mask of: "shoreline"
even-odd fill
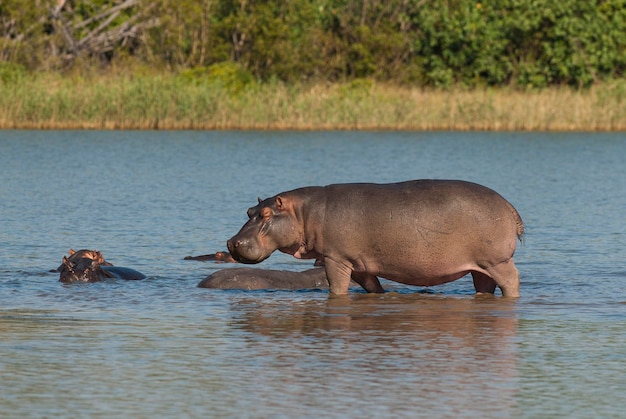
[[[10,83],[0,83],[0,129],[69,130],[224,130],[326,131],[341,130],[384,131],[437,131],[626,132],[626,80],[616,80],[581,90],[559,87],[525,91],[508,88],[487,88],[438,90],[375,83],[367,79],[335,84],[286,85],[281,83],[252,83],[248,85],[230,85],[219,80],[189,81],[175,75],[64,77],[52,73],[32,76]]]
[[[128,125],[109,124],[102,126],[83,124],[38,124],[8,125],[0,123],[0,131],[83,131],[234,131],[251,132],[255,131],[298,132],[311,132],[318,131],[329,132],[338,131],[389,132],[494,132],[510,133],[521,132],[570,133],[619,133],[626,132],[626,127],[617,128],[587,128],[583,127],[567,128],[556,128],[552,127],[544,128],[497,128],[489,127],[485,128],[467,127],[411,127],[361,126],[357,127],[351,126],[313,126],[309,127],[295,126],[254,126],[250,125],[240,126],[200,126],[160,125],[156,127]]]

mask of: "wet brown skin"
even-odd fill
[[[328,282],[326,278],[325,270],[321,268],[314,268],[301,272],[294,272],[279,270],[260,269],[248,268],[231,268],[218,271],[209,276],[199,283],[197,287],[206,288],[251,290],[268,289],[292,290],[307,289],[328,289]]]
[[[81,282],[96,282],[114,278],[128,280],[137,280],[144,279],[145,275],[132,269],[128,268],[114,266],[105,260],[101,252],[98,251],[85,249],[77,251],[69,249],[69,257],[63,257],[62,263],[57,269],[60,275],[59,281],[64,283]]]
[[[195,256],[188,256],[184,257],[184,260],[211,261],[229,263],[238,263],[228,252],[218,251],[217,253]]]
[[[325,269],[318,267],[299,272],[279,270],[248,268],[231,268],[220,270],[210,275],[199,283],[198,287],[205,288],[251,290],[259,290],[263,289],[276,290],[328,289],[329,285],[326,276]],[[357,282],[351,282],[349,286],[357,286]]]
[[[323,259],[331,294],[346,294],[351,277],[369,292],[384,292],[378,277],[411,285],[432,286],[454,281],[471,272],[477,293],[494,293],[497,285],[506,297],[519,297],[519,274],[512,260],[517,241],[523,235],[523,222],[514,207],[495,191],[474,183],[455,180],[419,180],[390,184],[339,184],[322,187],[306,187],[285,192],[264,200],[248,210],[249,221],[226,243],[231,254],[237,260],[244,263],[259,263],[276,250],[301,258]]]

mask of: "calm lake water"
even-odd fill
[[[24,418],[63,417],[251,417],[492,417],[496,418],[549,417],[624,417],[626,385],[626,134],[307,132],[0,131],[0,416]],[[475,298],[471,277],[427,290],[385,281],[386,295],[368,295],[355,287],[347,298],[329,298],[327,291],[222,291],[196,288],[199,280],[230,265],[182,260],[184,256],[224,251],[226,242],[246,221],[246,211],[257,199],[302,186],[346,182],[388,182],[421,178],[458,178],[477,182],[495,189],[516,206],[526,223],[526,235],[514,258],[521,273],[521,299]],[[57,267],[69,249],[96,248],[115,265],[133,267],[149,276],[145,281],[62,285],[50,270]],[[312,263],[276,253],[258,267],[304,271]]]

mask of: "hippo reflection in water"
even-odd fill
[[[135,270],[129,268],[114,266],[105,260],[101,252],[98,251],[85,249],[77,251],[69,249],[69,257],[63,257],[62,263],[57,269],[60,274],[59,281],[64,283],[81,282],[97,282],[109,279],[140,280],[146,278],[143,274]]]

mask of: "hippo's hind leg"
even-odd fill
[[[477,293],[494,293],[496,284],[500,288],[504,297],[519,297],[519,272],[515,266],[512,258],[504,262],[485,268],[485,273],[476,271],[472,271],[475,286]]]

